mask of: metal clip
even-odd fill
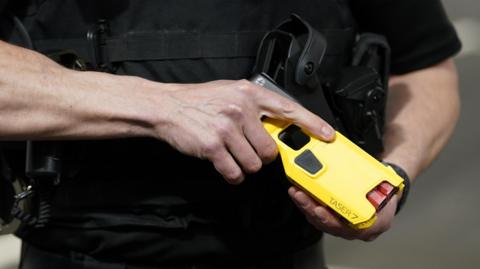
[[[15,202],[17,204],[23,200],[29,197],[34,194],[34,191],[31,185],[28,185],[25,190],[19,193],[14,196]]]

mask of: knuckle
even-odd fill
[[[205,141],[202,147],[202,151],[203,153],[202,155],[210,159],[217,155],[219,151],[223,148],[223,144],[220,139],[210,138],[209,140]]]
[[[252,84],[251,82],[245,79],[239,79],[241,80],[237,80],[237,83],[238,87],[243,88],[251,88]]]
[[[280,102],[281,110],[284,115],[284,116],[288,117],[292,115],[297,109],[297,105],[294,103],[288,100],[281,100]]]
[[[311,225],[313,225],[316,229],[321,230],[323,231],[324,229],[325,228],[321,226],[323,225],[321,225],[313,218],[304,212],[305,218]]]
[[[245,114],[245,110],[241,105],[233,104],[229,104],[223,109],[222,113],[232,119],[236,121],[237,121],[241,120],[244,116]]]
[[[250,174],[258,172],[262,167],[262,162],[259,160],[253,160],[255,161],[251,161],[245,168],[245,172],[250,173]]]
[[[260,157],[263,161],[264,162],[269,162],[273,161],[276,158],[278,151],[276,143],[274,141],[270,141],[270,142],[265,144],[259,152]]]
[[[217,134],[220,139],[224,139],[228,138],[235,129],[232,122],[231,122],[227,120],[222,121],[220,120],[218,121],[217,121],[214,127],[215,129],[215,133]]]
[[[224,176],[226,181],[231,184],[233,185],[237,185],[243,182],[243,175],[240,171],[236,169],[232,169],[232,170],[227,172]]]
[[[245,79],[241,79],[243,80],[238,80],[235,85],[237,89],[244,92],[249,93],[252,91],[253,87],[252,88],[252,83]]]

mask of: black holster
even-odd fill
[[[254,74],[261,74],[275,81],[277,85],[306,108],[320,116],[332,125],[336,125],[334,117],[325,97],[318,71],[327,48],[327,42],[325,38],[305,21],[296,15],[292,15],[291,18],[281,24],[275,29],[267,33],[264,37],[258,51],[256,63],[254,69]]]
[[[260,74],[273,82],[295,100],[311,111],[318,115],[372,155],[380,153],[383,149],[382,141],[389,69],[389,56],[390,50],[385,38],[374,34],[361,34],[352,51],[352,60],[342,68],[334,79],[325,80],[322,71],[329,68],[323,60],[329,42],[322,33],[314,29],[305,21],[296,15],[293,16],[265,35],[258,51],[254,74]],[[331,40],[333,44],[338,44],[342,40]]]

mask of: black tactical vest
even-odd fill
[[[278,162],[268,166],[239,186],[230,186],[219,176],[210,163],[180,154],[164,143],[151,139],[138,138],[103,141],[78,141],[67,144],[65,160],[66,166],[62,182],[55,191],[52,222],[48,227],[36,230],[24,228],[18,234],[32,244],[57,251],[68,249],[105,259],[143,260],[149,263],[231,261],[249,261],[302,248],[318,239],[322,235],[309,225],[291,202],[287,193],[288,183]],[[325,35],[329,43],[323,67],[326,82],[336,74],[341,66],[347,64],[354,37],[354,24],[345,0],[161,0],[130,1],[124,0],[31,0],[14,3],[11,8],[22,19],[30,34],[36,50],[45,53],[62,49],[72,49],[92,67],[108,67],[109,72],[138,76],[161,82],[194,83],[222,79],[241,79],[250,77],[259,43],[263,35],[295,12]],[[99,20],[110,28],[100,36],[101,42],[93,42],[86,37],[88,33],[99,33]],[[21,43],[13,31],[6,36],[13,42]]]

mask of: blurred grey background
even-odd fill
[[[462,113],[456,132],[446,149],[427,171],[420,177],[412,190],[408,204],[397,218],[393,228],[374,242],[368,243],[353,241],[347,241],[327,236],[325,244],[327,262],[334,268],[366,268],[370,269],[391,268],[423,268],[480,268],[480,196],[480,182],[476,163],[480,158],[480,129],[478,125],[480,114],[480,89],[477,85],[480,74],[480,2],[473,0],[443,0],[448,12],[459,32],[464,45],[464,50],[457,58],[457,64],[460,75],[462,106]],[[0,269],[15,269],[18,259],[20,242],[11,236],[0,236]]]

